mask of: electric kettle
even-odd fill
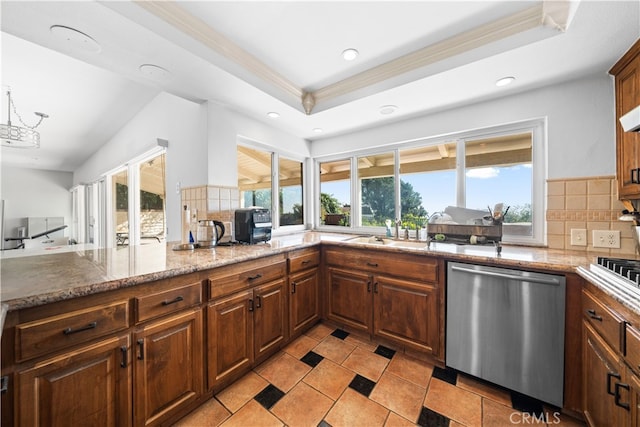
[[[197,239],[197,243],[200,248],[212,248],[216,246],[225,233],[225,228],[222,222],[214,220],[198,220]]]

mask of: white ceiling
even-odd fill
[[[6,122],[6,86],[10,86],[17,110],[28,125],[36,122],[35,110],[51,115],[40,127],[41,147],[38,151],[2,147],[2,164],[57,170],[73,171],[162,90],[198,102],[206,100],[223,105],[320,145],[323,138],[464,104],[510,94],[594,73],[606,73],[614,62],[640,37],[640,0],[599,2],[485,1],[332,2],[210,1],[140,3],[125,1],[102,2],[4,1],[0,2],[2,38],[2,122]],[[101,47],[99,54],[78,49],[50,32],[51,25],[69,26],[91,36]],[[138,71],[141,64],[156,64],[172,72],[169,79],[153,80]],[[317,103],[306,115],[300,98],[306,92],[312,92]],[[511,19],[534,10],[535,25],[527,27]],[[349,46],[360,50],[360,56],[350,63],[343,60],[340,53]],[[494,84],[498,77],[516,76],[515,84],[499,88]],[[390,104],[399,106],[394,114],[381,116],[379,107]],[[269,110],[280,113],[278,120],[266,117]]]

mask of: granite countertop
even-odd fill
[[[270,242],[253,245],[218,246],[212,249],[198,249],[191,251],[171,251],[173,244],[128,246],[106,249],[98,249],[87,247],[64,247],[64,251],[28,256],[26,252],[6,251],[0,257],[1,301],[10,311],[106,291],[113,290],[152,281],[205,270],[324,243],[343,246],[369,248],[375,247],[392,252],[403,252],[442,256],[454,260],[502,265],[507,267],[543,269],[560,272],[575,272],[578,266],[589,266],[596,254],[573,251],[563,251],[521,246],[504,246],[499,256],[492,246],[459,245],[443,243],[432,243],[429,249],[417,246],[411,248],[374,246],[364,243],[348,242],[355,235],[309,231],[274,237]]]

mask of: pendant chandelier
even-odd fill
[[[0,139],[2,142],[2,146],[17,148],[40,148],[40,134],[35,129],[41,124],[44,119],[49,117],[48,115],[40,112],[33,113],[39,117],[39,120],[33,127],[26,124],[18,113],[11,97],[11,90],[7,89],[8,105],[8,119],[6,124],[0,124]],[[12,125],[11,118],[11,109],[15,113],[23,127]]]

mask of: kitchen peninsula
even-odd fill
[[[9,309],[2,339],[2,375],[8,379],[8,392],[2,395],[4,426],[13,418],[30,421],[36,406],[65,408],[65,403],[55,401],[44,389],[72,394],[72,384],[82,384],[83,374],[104,376],[104,390],[108,409],[101,408],[102,402],[86,401],[80,393],[74,405],[120,417],[122,425],[164,425],[177,420],[273,354],[321,319],[389,342],[396,348],[427,354],[435,364],[444,365],[444,263],[451,261],[549,272],[567,276],[565,351],[567,360],[565,372],[565,409],[577,413],[581,407],[581,363],[574,358],[580,351],[581,312],[580,293],[584,282],[575,270],[594,261],[591,253],[505,245],[499,255],[493,246],[432,243],[428,248],[413,241],[408,245],[382,247],[347,234],[307,232],[276,237],[266,244],[229,246],[191,251],[171,251],[171,245],[148,245],[111,249],[88,249],[28,257],[8,257],[2,260],[2,301]],[[430,290],[423,310],[430,330],[427,334],[408,338],[399,332],[408,325],[395,324],[377,325],[369,330],[342,320],[340,308],[334,308],[327,291],[330,263],[352,260],[354,273],[376,265],[382,275],[399,278],[413,276]],[[400,292],[396,303],[409,304]],[[40,389],[34,385],[43,381],[51,388]]]

